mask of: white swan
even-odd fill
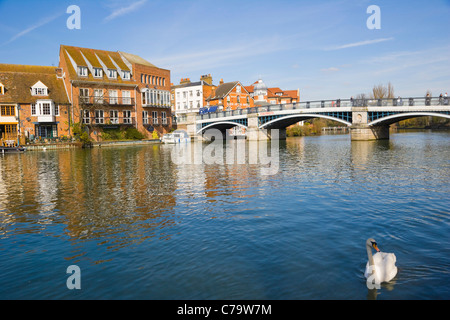
[[[388,282],[396,276],[397,272],[396,262],[396,258],[395,254],[382,252],[379,249],[375,240],[371,238],[366,241],[366,247],[368,256],[368,260],[365,271],[365,275],[366,279],[371,278],[376,284],[380,284],[384,282]],[[378,252],[374,255],[372,255],[372,248]]]

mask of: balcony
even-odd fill
[[[135,99],[130,97],[108,97],[88,96],[79,96],[79,104],[82,106],[131,106],[135,104]]]
[[[170,104],[155,104],[157,103],[151,104],[145,104],[145,102],[142,106],[142,107],[147,108],[169,108],[170,110],[171,106]]]
[[[37,121],[40,123],[52,123],[56,122],[56,117],[53,115],[41,115],[37,117]]]
[[[127,118],[121,117],[91,117],[87,118],[85,116],[82,120],[83,124],[87,125],[100,127],[107,128],[117,128],[121,126],[134,126],[136,125],[136,121],[134,117],[125,117]]]

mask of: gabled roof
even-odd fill
[[[223,83],[216,88],[214,98],[213,96],[211,100],[213,100],[222,99],[230,93],[239,82],[240,81],[235,81],[233,82]]]
[[[63,80],[57,77],[57,68],[55,67],[22,65],[4,64],[0,64],[0,83],[3,83],[5,90],[5,94],[0,96],[0,103],[19,103],[28,104],[35,103],[37,99],[42,99],[42,97],[32,96],[31,89],[34,85],[40,82],[48,88],[48,95],[47,99],[51,99],[57,104],[70,104],[64,85]]]

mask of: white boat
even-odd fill
[[[191,140],[188,134],[184,131],[180,130],[177,130],[171,133],[167,134],[165,134],[162,138],[162,142],[166,144],[174,144],[187,143],[191,141]]]

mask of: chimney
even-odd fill
[[[180,82],[180,84],[184,84],[189,83],[191,82],[189,78],[182,78]]]
[[[63,76],[63,69],[61,68],[56,68],[56,74],[57,78],[62,78]]]
[[[207,74],[209,75],[202,75],[200,79],[201,80],[211,85],[212,85],[212,78],[211,74]]]
[[[224,81],[222,78],[220,81],[220,85],[221,85],[225,82]]]

